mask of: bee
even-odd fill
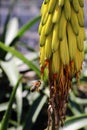
[[[33,82],[33,84],[31,88],[31,92],[38,91],[40,90],[41,82],[40,80],[36,80],[38,81]]]

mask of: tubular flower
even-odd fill
[[[84,22],[84,9],[83,11],[84,4],[84,0],[44,0],[41,7],[41,19],[38,31],[39,31],[40,39],[40,62],[41,74],[44,78],[44,70],[46,69],[48,73],[48,77],[50,94],[48,110],[48,127],[49,127],[52,121],[52,116],[54,120],[55,129],[60,127],[58,126],[63,126],[65,118],[66,109],[68,97],[68,94],[71,87],[72,78],[74,77],[77,79],[79,76],[82,68],[82,64],[84,57],[84,41],[85,37]]]

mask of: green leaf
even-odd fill
[[[4,26],[4,29],[1,37],[1,41],[4,42],[5,42],[5,39],[7,28],[10,18],[11,15],[14,7],[17,1],[18,0],[11,0],[11,4],[10,2],[11,6],[9,8],[9,12],[8,12]]]
[[[68,104],[68,108],[69,108],[73,115],[80,115],[81,113],[79,109],[78,110],[79,105],[78,108],[75,104],[74,106],[73,103],[69,102]]]
[[[2,120],[0,130],[7,130],[9,120],[11,112],[13,102],[14,102],[15,95],[20,82],[22,78],[22,76],[20,77],[19,78],[16,85],[13,89],[10,99],[9,103],[8,108],[5,113]]]
[[[83,114],[79,116],[75,116],[70,118],[65,121],[65,124],[63,128],[60,128],[60,130],[77,130],[86,126],[87,126],[87,114]]]
[[[6,20],[4,26],[4,28],[2,34],[0,38],[0,42],[1,40],[4,44],[5,43],[5,39],[8,28],[8,25],[10,18],[11,15],[14,7],[17,1],[18,0],[11,0],[10,4],[12,5],[9,7],[9,11],[7,15]],[[6,52],[4,50],[0,49],[0,59],[4,60],[4,58],[6,54]]]
[[[14,59],[12,59],[6,62],[1,61],[1,63],[0,64],[7,76],[12,86],[16,86],[15,85],[19,77],[20,76],[18,71],[17,68],[16,64],[15,63]],[[17,90],[16,95],[17,110],[17,118],[19,124],[20,122],[22,110],[22,84],[20,83]]]
[[[47,98],[47,96],[45,95],[39,95],[39,97],[34,101],[33,106],[32,104],[27,115],[27,118],[24,124],[24,126],[23,130],[31,130],[34,123],[35,123],[38,116],[42,108],[46,102]]]
[[[0,103],[0,112],[5,111],[6,110],[8,106],[8,102],[4,102],[6,103]]]
[[[6,45],[10,45],[10,44],[15,37],[17,32],[18,32],[18,19],[15,17],[10,19],[7,27],[5,39],[5,43]],[[14,25],[14,26],[13,27],[13,25]]]
[[[20,29],[13,40],[10,44],[11,46],[14,45],[14,44],[18,39],[22,37],[24,33],[28,30],[39,20],[40,20],[40,16],[39,16],[35,17],[35,18],[31,20],[20,28]]]
[[[78,97],[74,97],[76,96],[72,93],[74,92],[70,92],[70,97],[71,101],[72,101],[80,105],[86,105],[87,103],[87,99],[82,99]]]
[[[38,68],[35,64],[32,63],[32,61],[30,61],[26,58],[25,57],[24,55],[13,48],[5,45],[1,42],[0,43],[0,48],[1,48],[6,51],[11,53],[13,55],[20,59],[33,70],[34,70],[39,77],[40,77],[40,72]]]

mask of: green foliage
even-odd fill
[[[2,34],[0,38],[0,84],[1,82],[0,88],[0,130],[29,130],[33,130],[34,128],[39,130],[44,130],[47,126],[47,107],[49,95],[48,85],[47,84],[46,77],[45,75],[44,83],[42,83],[40,92],[30,92],[30,90],[31,84],[29,79],[29,81],[24,83],[23,80],[23,72],[22,77],[20,77],[20,73],[17,65],[14,58],[15,57],[21,60],[23,64],[27,65],[28,67],[28,72],[33,71],[35,74],[34,80],[36,79],[40,79],[40,76],[39,63],[37,59],[39,58],[39,56],[32,58],[35,60],[30,60],[26,58],[26,56],[22,54],[22,53],[15,49],[15,44],[20,43],[19,45],[21,45],[26,48],[34,54],[36,55],[37,53],[35,49],[28,46],[22,43],[21,42],[20,40],[26,32],[40,19],[40,15],[30,21],[24,25],[18,30],[17,26],[16,25],[14,20],[14,24],[15,32],[14,32],[10,42],[9,41],[9,45],[6,40],[6,36],[10,34],[6,32],[12,31],[13,30],[9,30],[8,26],[10,22],[10,16],[13,9],[16,3],[16,0],[15,1],[13,0],[6,20]],[[84,52],[85,50],[85,55],[83,68],[80,79],[79,86],[73,78],[72,87],[72,91],[70,91],[69,98],[68,106],[66,114],[66,119],[65,124],[63,128],[60,128],[60,130],[78,130],[82,128],[82,130],[87,130],[87,79],[87,63],[86,65],[87,59],[87,39],[86,37]],[[11,58],[7,59],[6,58],[7,54],[11,54]],[[40,118],[41,112],[43,113],[41,117]],[[8,84],[8,90],[6,87]],[[1,118],[2,114],[4,118]],[[45,120],[44,118],[45,114],[46,116]],[[46,126],[43,126],[45,122]],[[36,64],[36,60],[37,62],[38,64]],[[41,125],[39,124],[42,123]]]
[[[7,130],[8,126],[8,124],[9,120],[12,107],[12,103],[13,104],[16,93],[18,87],[20,82],[22,79],[22,77],[20,77],[17,83],[12,92],[9,102],[8,107],[4,115],[1,123],[0,130]]]
[[[32,71],[33,69],[40,78],[40,74],[39,70],[36,65],[32,64],[34,63],[30,61],[26,58],[25,58],[23,54],[11,47],[4,45],[1,41],[0,43],[0,48],[1,48],[6,51],[12,53],[12,55],[13,55],[20,59],[21,60],[27,65],[31,68],[32,68]]]

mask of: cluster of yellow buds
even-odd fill
[[[50,93],[49,106],[48,111],[49,109],[49,116],[48,125],[50,125],[52,119],[51,117],[52,113],[54,117],[54,121],[55,129],[59,127],[61,124],[62,126],[65,118],[66,108],[66,107],[69,90],[71,87],[72,78],[75,76],[77,79],[79,75],[82,67],[82,63],[84,58],[84,41],[85,37],[84,22],[84,0],[44,0],[41,7],[41,19],[38,31],[39,31],[40,39],[40,61],[41,75],[44,76],[44,70],[47,69],[48,71],[48,77],[50,89]],[[51,105],[51,109],[50,111],[50,107]]]

